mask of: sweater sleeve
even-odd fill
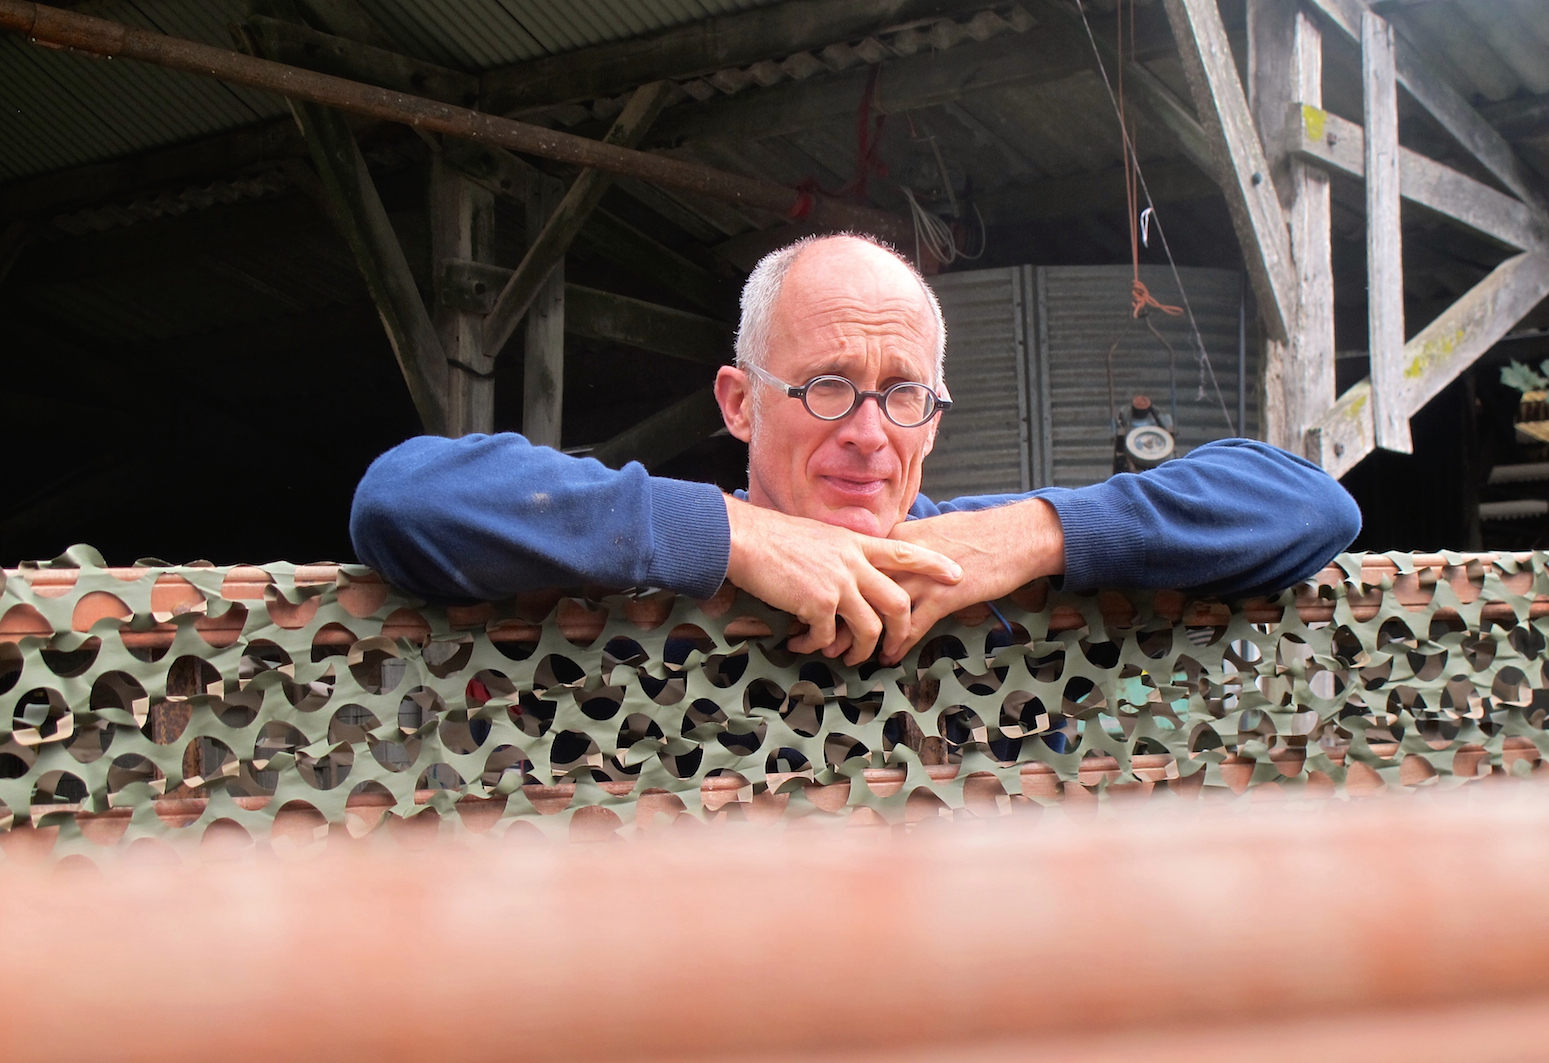
[[[1101,483],[1077,489],[1046,488],[1025,495],[981,496],[916,507],[915,516],[987,507],[1038,496],[1047,500],[1059,516],[1066,545],[1064,586],[1077,591],[1101,587],[1180,588],[1203,594],[1248,595],[1277,591],[1312,576],[1353,540],[1362,523],[1358,506],[1338,482],[1312,463],[1264,443],[1239,439],[1207,443],[1183,457],[1141,474],[1118,474]]]
[[[510,433],[453,438],[416,437],[386,452],[371,465],[355,491],[349,530],[358,557],[395,585],[431,599],[498,600],[527,589],[593,583],[615,586],[661,586],[701,598],[714,594],[725,577],[730,555],[730,532],[722,493],[713,485],[653,477],[637,462],[615,471],[590,458],[576,458]]]

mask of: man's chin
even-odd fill
[[[884,538],[891,533],[891,524],[886,525],[878,515],[862,507],[849,506],[830,509],[812,515],[816,519],[828,524],[846,528],[852,531],[869,536]]]

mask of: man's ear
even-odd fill
[[[733,366],[722,366],[718,371],[714,387],[716,399],[720,407],[728,431],[736,438],[746,443],[752,439],[752,396],[749,379],[746,373]]]

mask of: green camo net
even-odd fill
[[[456,834],[477,807],[489,832],[572,829],[578,816],[629,830],[669,814],[715,819],[772,807],[782,818],[853,816],[900,824],[916,814],[991,814],[1121,790],[1231,793],[1265,785],[1332,793],[1457,783],[1487,774],[1532,772],[1546,749],[1545,623],[1532,608],[1549,590],[1544,554],[1483,564],[1458,556],[1410,581],[1429,602],[1407,609],[1385,580],[1365,587],[1359,555],[1339,558],[1339,580],[1265,603],[1182,612],[1176,595],[1077,596],[1051,592],[1036,610],[1009,599],[979,624],[947,620],[897,669],[793,656],[782,648],[790,619],[743,595],[711,606],[662,594],[559,599],[507,603],[478,610],[441,610],[383,587],[361,568],[340,567],[324,582],[298,583],[295,565],[267,565],[244,598],[227,585],[233,569],[154,567],[127,581],[80,547],[54,563],[8,574],[0,601],[0,813],[9,834],[51,835],[55,850],[119,851],[143,836],[198,839],[217,822],[266,839],[283,811],[302,814],[314,837],[343,829],[357,836],[410,820]],[[156,581],[181,588],[177,611],[155,607]],[[1412,557],[1391,555],[1400,574],[1415,572]]]

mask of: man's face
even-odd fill
[[[752,503],[882,537],[904,518],[918,491],[923,460],[932,447],[938,421],[903,429],[886,419],[875,400],[866,399],[852,415],[839,421],[823,421],[809,414],[800,400],[735,369],[721,370],[742,382],[742,390],[718,385],[723,407],[732,433],[750,444],[749,499]],[[912,381],[935,385],[935,325],[917,281],[901,263],[881,250],[858,240],[836,239],[807,248],[790,267],[771,319],[770,349],[764,368],[774,376],[797,386],[819,375],[842,375],[861,390],[880,391],[897,382]],[[740,397],[740,418],[729,408]]]

